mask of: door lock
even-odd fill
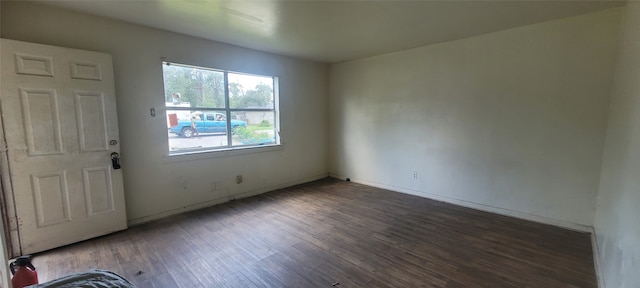
[[[114,170],[122,168],[121,167],[119,161],[120,161],[119,154],[117,152],[113,152],[111,153],[112,167]]]

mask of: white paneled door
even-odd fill
[[[8,160],[2,168],[10,173],[10,187],[14,201],[21,254],[29,254],[76,242],[127,228],[122,176],[122,172],[112,165],[112,153],[119,153],[119,145],[112,61],[110,55],[94,52],[2,39],[0,43],[1,55],[1,106],[3,127],[8,149]]]

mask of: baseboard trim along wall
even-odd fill
[[[398,192],[417,196],[448,203],[483,211],[512,217],[568,229],[581,232],[593,232],[593,228],[589,226],[541,216],[507,209],[473,202],[469,201],[425,192],[407,188],[390,185],[359,179],[350,178],[351,181],[357,183]],[[346,179],[346,176],[330,173],[328,176],[339,179]]]
[[[296,180],[275,185],[268,186],[258,189],[248,191],[237,194],[226,196],[195,204],[165,211],[150,215],[128,220],[128,225],[133,226],[160,219],[179,214],[187,212],[205,208],[230,201],[232,200],[245,198],[257,195],[271,191],[309,182],[325,178],[329,176],[328,173],[321,174]]]

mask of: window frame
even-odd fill
[[[171,150],[169,139],[166,140],[167,156],[169,157],[185,155],[196,155],[206,153],[226,152],[236,150],[257,149],[261,148],[266,151],[273,151],[273,147],[283,146],[280,139],[280,122],[279,99],[279,76],[264,75],[226,70],[193,65],[162,60],[163,78],[163,98],[165,98],[165,118],[168,117],[167,111],[203,111],[201,112],[211,111],[224,114],[226,118],[226,131],[232,131],[232,113],[245,112],[266,112],[273,113],[273,122],[274,142],[270,143],[255,144],[233,145],[233,133],[226,133],[227,141],[227,146],[220,146],[186,149],[175,151]],[[210,71],[223,73],[224,97],[225,107],[202,107],[200,106],[192,107],[168,106],[166,100],[166,85],[164,77],[164,67],[172,65]],[[229,74],[252,76],[271,78],[273,101],[273,108],[231,108],[229,85]]]

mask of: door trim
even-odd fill
[[[13,194],[13,185],[11,177],[11,168],[8,159],[8,149],[5,134],[4,118],[0,117],[0,180],[2,193],[0,193],[0,212],[2,217],[5,239],[5,243],[7,255],[10,259],[21,255],[22,253],[18,227],[17,214]],[[0,97],[0,113],[4,114],[3,111],[2,100]]]

